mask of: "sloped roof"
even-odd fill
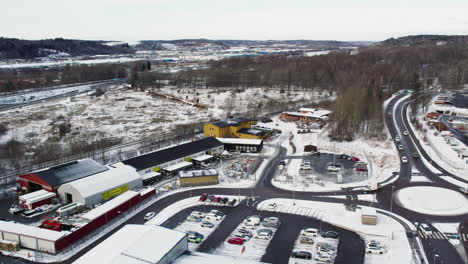
[[[181,158],[216,147],[223,146],[223,144],[214,137],[206,138],[176,146],[146,154],[123,161],[121,162],[131,166],[138,170],[142,170],[148,168],[171,161]]]
[[[108,168],[91,159],[87,159],[83,160],[79,160],[53,167],[43,170],[37,171],[32,173],[47,183],[52,186],[56,186],[90,176],[99,173],[106,171]]]

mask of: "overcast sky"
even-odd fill
[[[1,0],[0,36],[30,39],[38,39],[59,37],[81,39],[124,40],[123,41],[192,38],[231,39],[301,39],[324,40],[382,40],[392,37],[419,34],[468,34],[468,0],[297,0],[70,0]]]

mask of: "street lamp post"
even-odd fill
[[[440,258],[439,257],[439,255],[437,254],[434,255],[433,264],[437,263],[436,262],[436,259]]]
[[[394,188],[396,186],[392,186],[391,197],[391,202],[390,211],[393,212],[392,210],[393,208],[393,202]]]

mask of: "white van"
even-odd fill
[[[419,229],[421,233],[427,236],[433,235],[432,234],[432,229],[426,224],[423,223],[419,225]]]

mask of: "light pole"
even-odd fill
[[[391,202],[390,211],[393,212],[392,210],[393,208],[393,202],[394,188],[396,186],[392,186],[391,198]]]
[[[440,258],[439,257],[439,255],[437,254],[434,255],[433,264],[437,263],[436,262],[436,259]]]

